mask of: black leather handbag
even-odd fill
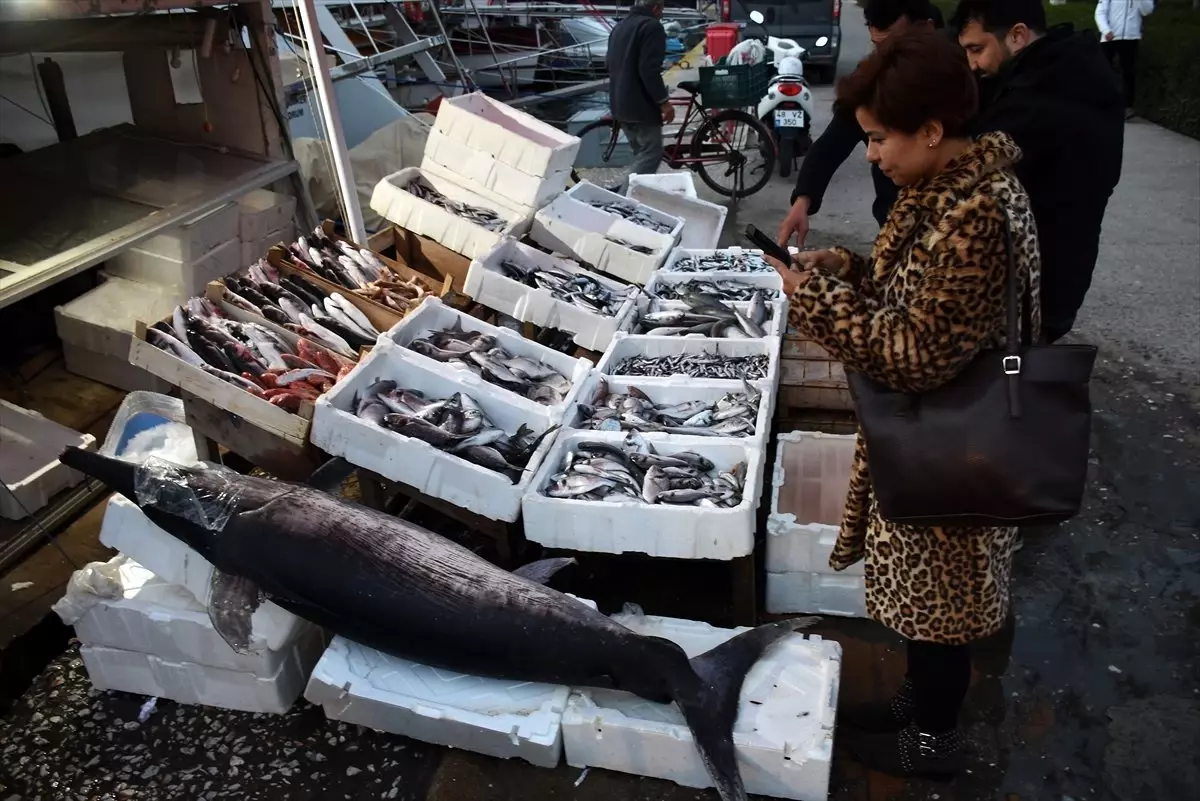
[[[879,512],[884,519],[906,525],[959,527],[1052,524],[1074,517],[1080,508],[1087,477],[1091,410],[1088,384],[1098,349],[1092,346],[1032,344],[1029,320],[1030,292],[1025,282],[1023,335],[1018,326],[1018,281],[1009,220],[1005,214],[1007,332],[1005,348],[981,351],[960,374],[944,385],[923,393],[901,393],[855,372],[846,372],[865,442],[871,482]]]

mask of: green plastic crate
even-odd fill
[[[765,63],[750,65],[722,65],[699,68],[699,93],[701,97],[701,104],[706,108],[735,108],[756,105],[766,93],[769,77],[769,65]]]

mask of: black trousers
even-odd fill
[[[1102,42],[1102,48],[1109,62],[1120,74],[1122,81],[1125,106],[1128,110],[1133,107],[1135,98],[1135,86],[1139,40],[1117,40]]]
[[[969,645],[950,645],[910,640],[907,643],[907,678],[911,685],[915,723],[920,731],[932,734],[943,733],[955,729],[970,684],[971,662]]]

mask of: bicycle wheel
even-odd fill
[[[619,137],[619,126],[615,120],[604,118],[591,123],[584,127],[578,135],[581,141],[580,156],[589,157],[594,151],[593,141],[600,149],[599,166],[593,163],[586,167],[577,164],[572,170],[571,177],[573,183],[578,183],[582,180],[588,180],[601,185],[607,185],[614,170],[620,170],[620,165],[610,165]]]
[[[755,117],[743,110],[729,109],[713,115],[698,127],[692,139],[692,159],[708,159],[692,165],[703,181],[716,192],[729,197],[745,197],[760,191],[771,178],[776,163],[776,151],[770,131]]]

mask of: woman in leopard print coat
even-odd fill
[[[868,156],[902,189],[868,259],[841,248],[800,255],[793,270],[782,272],[791,295],[790,325],[819,342],[847,367],[895,389],[916,392],[933,389],[953,378],[981,349],[1003,343],[1005,315],[1005,212],[1009,218],[1019,279],[1030,283],[1032,298],[1038,298],[1039,255],[1035,225],[1026,193],[1010,169],[1021,155],[1010,137],[998,132],[970,140],[964,132],[976,105],[975,84],[961,50],[935,33],[913,33],[890,38],[839,85],[837,102],[855,110],[868,139]],[[901,691],[890,703],[843,710],[839,735],[867,765],[899,776],[954,774],[962,765],[956,721],[971,678],[968,643],[996,632],[1007,619],[1011,565],[1017,533],[1015,528],[937,528],[906,526],[883,520],[874,501],[864,441],[860,432],[842,526],[830,563],[838,571],[864,559],[868,614],[908,640],[908,675]],[[1038,327],[1037,303],[1030,317]]]

